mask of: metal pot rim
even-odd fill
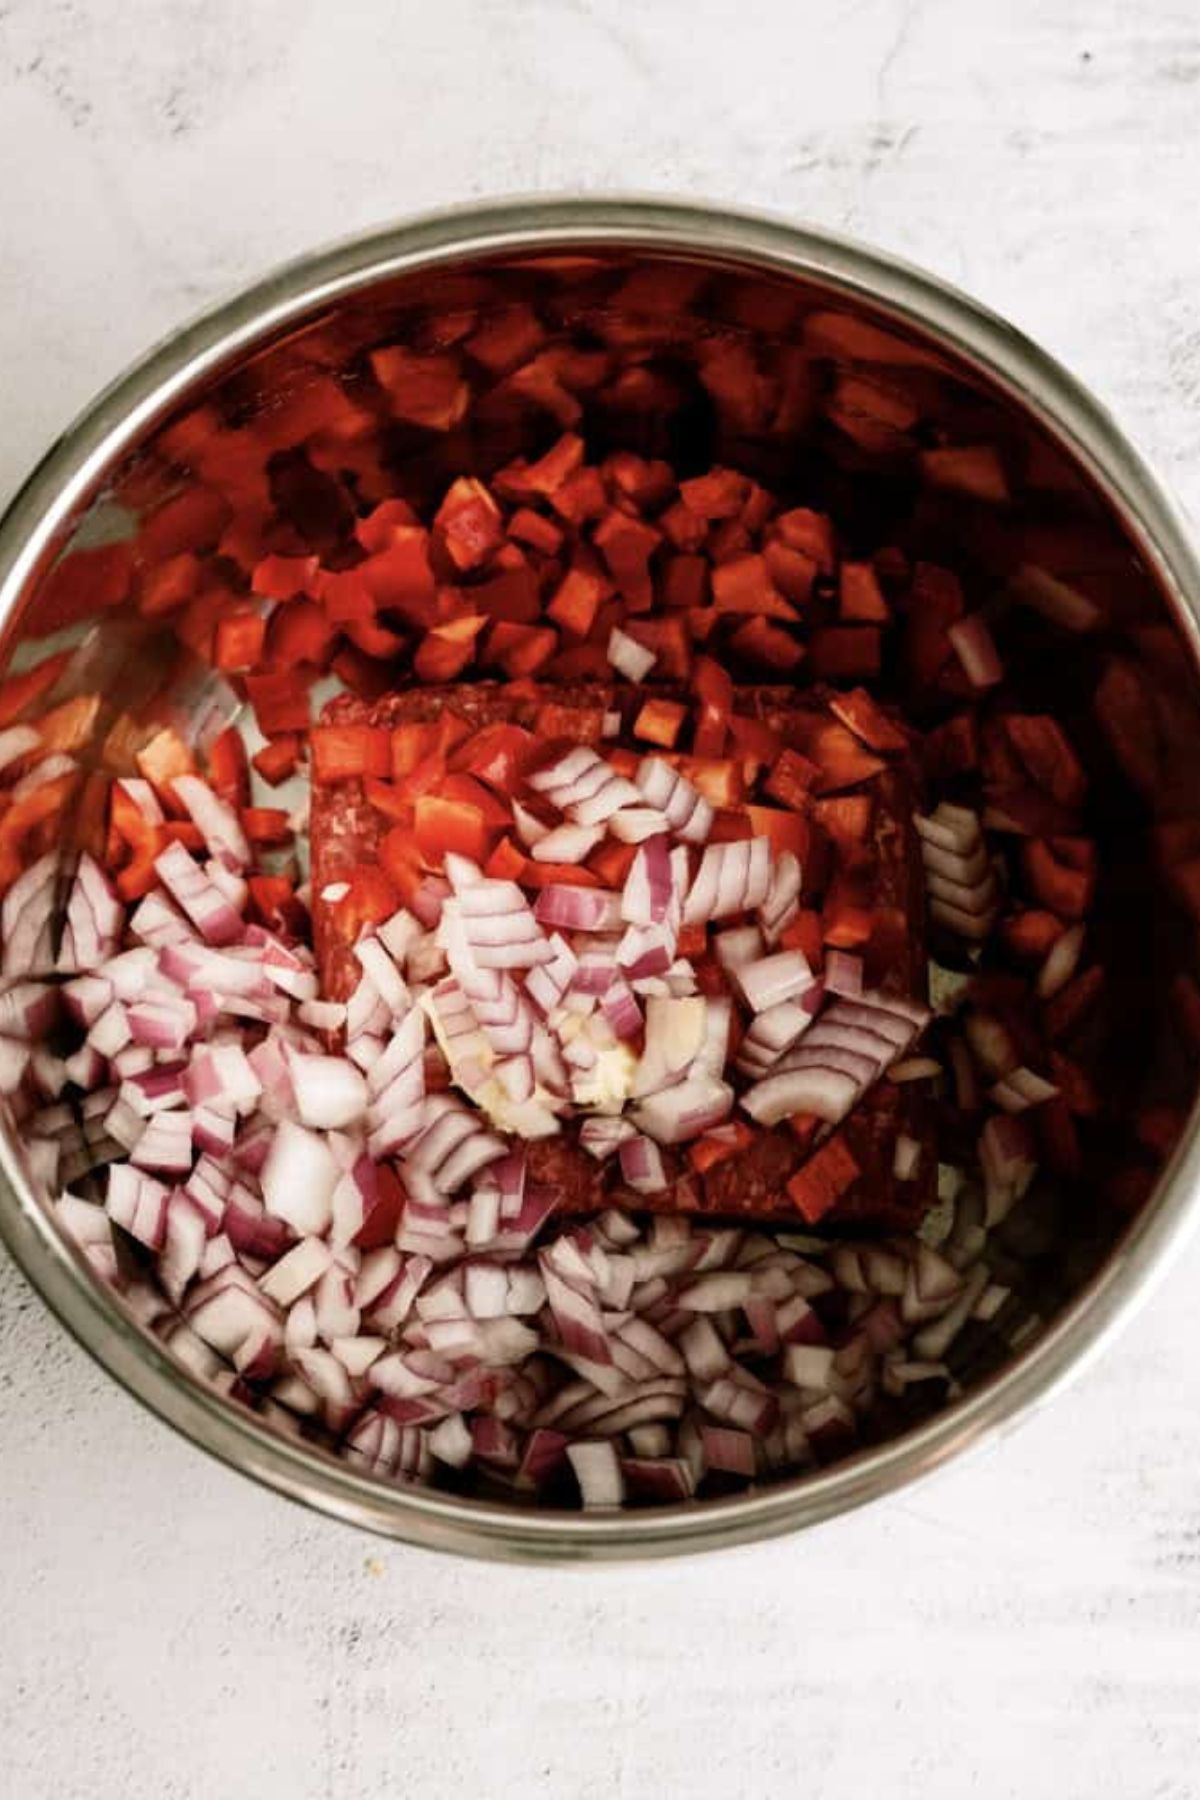
[[[1000,318],[933,276],[843,237],[764,215],[652,198],[521,198],[451,210],[386,228],[300,258],[213,309],[156,347],[98,398],[52,447],[0,519],[0,631],[9,622],[25,584],[115,458],[205,377],[242,352],[319,308],[393,275],[477,256],[603,246],[690,254],[714,262],[801,277],[872,306],[948,346],[1036,417],[1088,470],[1157,574],[1195,657],[1200,643],[1200,567],[1174,503],[1102,406],[1053,359]],[[279,1436],[177,1364],[154,1338],[123,1315],[29,1190],[8,1136],[0,1134],[0,1234],[22,1270],[82,1346],[130,1392],[191,1441],[263,1484],[345,1521],[415,1544],[489,1558],[546,1562],[645,1558],[731,1546],[811,1525],[899,1488],[1025,1417],[1095,1356],[1177,1254],[1196,1219],[1200,1142],[1195,1111],[1154,1195],[1093,1278],[1031,1347],[968,1396],[903,1436],[817,1473],[727,1500],[602,1516],[520,1509],[375,1481],[317,1448]]]

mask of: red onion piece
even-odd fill
[[[250,847],[234,809],[216,795],[206,782],[195,776],[185,775],[174,778],[172,789],[203,837],[211,856],[219,860],[228,858],[231,868],[243,869],[252,862]]]
[[[607,890],[579,887],[552,882],[540,891],[534,912],[537,923],[572,931],[609,932],[621,929],[621,894]]]

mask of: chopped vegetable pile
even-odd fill
[[[945,1402],[1036,1328],[1056,1296],[1029,1289],[1013,1245],[1055,1190],[1126,1213],[1142,1201],[1181,1128],[1200,1032],[1200,988],[1176,971],[1171,989],[1187,1074],[1126,1116],[1111,1104],[1141,1038],[1110,1048],[1122,888],[1100,845],[1092,767],[1134,813],[1163,780],[1163,702],[1106,633],[1102,602],[1029,559],[991,590],[904,528],[867,535],[725,463],[678,476],[667,457],[621,449],[590,457],[589,396],[640,405],[648,367],[550,341],[529,306],[466,322],[459,347],[375,347],[355,388],[326,375],[252,426],[206,407],[166,430],[158,467],[124,484],[143,517],[136,536],[65,556],[36,597],[39,631],[67,630],[110,606],[107,629],[0,682],[0,1090],[19,1125],[30,1172],[89,1263],[185,1364],[279,1429],[321,1439],[376,1476],[591,1508],[701,1499],[834,1459]],[[913,454],[922,487],[977,523],[1011,498],[1006,459],[987,444],[918,441],[919,411],[822,317],[841,358],[825,420],[857,459]],[[487,400],[552,416],[537,450],[426,487],[395,476],[386,433],[414,433],[424,455]],[[1009,655],[1086,644],[1093,671],[1069,721]],[[704,349],[705,388],[753,440],[753,371],[715,342]],[[1152,849],[1184,910],[1200,907],[1200,832],[1164,825]],[[125,706],[119,666],[167,629],[161,690]],[[203,478],[175,492],[161,486],[171,457]]]

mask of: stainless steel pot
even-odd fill
[[[295,262],[178,333],[100,397],[45,458],[0,523],[0,631],[10,656],[42,628],[32,603],[62,546],[111,534],[113,484],[156,448],[159,433],[218,389],[261,407],[291,378],[298,343],[352,359],[371,317],[415,294],[436,317],[499,267],[559,286],[609,263],[674,269],[681,312],[698,284],[716,283],[735,323],[786,338],[792,302],[892,336],[896,360],[956,382],[968,400],[1025,431],[1058,472],[1049,487],[1083,483],[1098,492],[1110,531],[1123,538],[1146,613],[1194,682],[1200,568],[1172,503],[1104,410],[1059,366],[1005,323],[930,276],[850,242],[771,219],[653,201],[518,201],[456,212],[390,229]],[[1092,1264],[1057,1290],[1061,1303],[1008,1361],[944,1412],[846,1462],[732,1499],[610,1516],[573,1515],[483,1503],[366,1478],[315,1446],[279,1435],[180,1366],[90,1273],[33,1189],[14,1129],[0,1135],[0,1231],[21,1267],[71,1332],[124,1386],[193,1441],[264,1484],[351,1522],[410,1542],[482,1556],[550,1560],[612,1560],[721,1547],[794,1530],[884,1495],[1016,1422],[1094,1355],[1166,1266],[1195,1218],[1200,1152],[1194,1117],[1150,1198]]]

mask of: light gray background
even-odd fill
[[[1099,1368],[1007,1444],[908,1495],[804,1538],[701,1563],[573,1574],[475,1567],[393,1547],[311,1517],[223,1471],[139,1410],[71,1345],[9,1266],[0,1267],[0,1793],[21,1800],[372,1800],[377,1796],[566,1796],[589,1800],[802,1794],[808,1799],[1191,1800],[1200,1790],[1200,1361],[1196,1354],[1198,1244]],[[0,0],[0,493],[6,493],[77,407],[149,342],[283,256],[393,216],[499,191],[641,189],[767,206],[865,236],[966,286],[1062,356],[1109,402],[1195,515],[1200,511],[1200,7],[1134,0],[432,0]]]

